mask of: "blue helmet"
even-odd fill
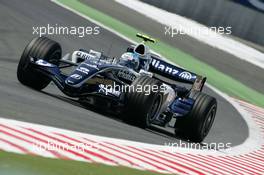
[[[138,70],[139,66],[139,56],[136,54],[129,52],[127,52],[123,54],[122,55],[119,61],[119,63],[120,65],[125,66],[134,70]]]

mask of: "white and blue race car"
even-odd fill
[[[204,140],[212,126],[215,118],[217,107],[217,103],[216,99],[202,92],[206,78],[176,66],[165,61],[159,56],[152,53],[145,42],[155,42],[155,40],[145,35],[139,34],[136,35],[144,40],[137,45],[133,45],[128,47],[126,52],[117,58],[111,58],[93,50],[88,50],[82,49],[69,53],[62,57],[61,48],[60,44],[52,40],[45,37],[34,38],[26,47],[20,59],[17,70],[17,76],[19,81],[23,84],[37,90],[41,90],[47,86],[51,81],[66,95],[73,98],[78,98],[80,103],[91,105],[120,114],[123,121],[144,128],[155,125],[175,128],[176,133],[194,142],[200,142]],[[69,67],[74,67],[73,71],[66,73],[62,70]],[[182,86],[183,83],[190,84],[190,89]]]

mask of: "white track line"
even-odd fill
[[[97,149],[97,152],[101,152],[104,153],[105,156],[109,156],[110,159],[116,160],[118,161],[118,165],[129,166],[133,167],[134,168],[141,169],[145,169],[147,168],[143,168],[140,164],[142,164],[141,162],[137,163],[134,162],[130,160],[130,157],[123,154],[113,149],[108,149],[110,148],[106,146],[102,143],[96,142],[91,140],[91,141],[86,140],[82,139],[80,139],[72,138],[63,134],[59,134],[59,132],[57,135],[66,140],[76,144],[77,143],[83,143],[89,145],[91,145]]]
[[[9,143],[15,144],[13,145],[9,144],[12,146],[17,145],[17,147],[21,147],[28,150],[23,152],[29,154],[29,152],[32,154],[42,156],[53,158],[58,158],[54,156],[54,155],[47,151],[43,149],[38,149],[31,144],[30,144],[26,142],[10,136],[6,135],[2,133],[0,133],[0,140],[4,139],[5,141],[6,139],[6,143],[11,142]],[[21,151],[23,151],[22,149]],[[20,144],[17,144],[18,143]]]
[[[4,151],[17,153],[20,154],[26,154],[26,153],[25,151],[18,148],[17,147],[10,144],[5,141],[0,140],[0,151],[4,150]],[[0,138],[2,137],[0,134]]]
[[[32,147],[37,150],[36,145],[39,145],[46,146],[49,140],[47,139],[39,138],[29,134],[25,132],[22,132],[27,134],[27,135],[17,132],[11,129],[21,130],[21,128],[20,127],[7,125],[10,129],[6,128],[2,129],[4,131],[8,133],[14,135],[10,137],[16,138],[20,140],[19,144],[21,143],[22,145],[25,141],[26,142],[29,144],[29,147]],[[67,151],[61,149],[55,150],[47,148],[42,147],[44,151],[50,152],[54,156],[58,158],[66,157],[67,159],[71,159],[81,161],[83,161],[92,162],[72,154]],[[39,156],[42,151],[42,149],[41,148],[37,154],[38,154]],[[0,122],[1,125],[3,123],[1,122]],[[0,129],[3,128],[2,126]],[[26,147],[27,149],[29,148],[27,147]],[[47,155],[49,154],[44,154]],[[21,138],[23,139],[20,139]],[[36,139],[37,138],[39,139]]]
[[[83,146],[84,149],[71,149],[71,151],[74,155],[78,154],[83,155],[87,157],[93,161],[91,162],[99,163],[103,163],[109,165],[113,165],[111,166],[117,165],[115,161],[108,158],[101,153],[98,154],[97,152],[98,152],[97,150],[91,147],[84,148]],[[52,137],[50,133],[46,133],[36,130],[38,129],[33,129],[29,128],[31,132],[30,135],[35,135],[38,137],[43,136],[47,138],[47,140],[51,141],[53,143],[65,145],[68,145],[73,148],[77,146],[77,145],[72,143],[72,140],[71,142],[67,142],[63,139],[61,138],[57,138],[53,136]]]

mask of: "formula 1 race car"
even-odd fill
[[[149,127],[155,125],[175,128],[175,132],[194,142],[202,142],[211,128],[215,118],[217,107],[217,103],[215,98],[201,92],[207,78],[183,69],[167,62],[159,56],[152,53],[146,43],[149,42],[155,42],[155,40],[145,35],[139,34],[136,35],[143,40],[140,44],[128,46],[127,50],[121,57],[111,58],[97,51],[82,49],[66,54],[63,58],[60,44],[52,40],[45,37],[34,38],[26,47],[20,59],[17,69],[17,78],[23,84],[37,90],[42,90],[52,81],[63,93],[72,98],[77,98],[80,102],[102,108],[106,108],[121,114],[122,120],[130,124],[143,128]],[[64,69],[70,67],[75,68],[69,73],[65,73]],[[181,85],[185,83],[190,85],[189,89]]]

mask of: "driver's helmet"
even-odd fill
[[[136,54],[129,52],[127,52],[123,54],[122,55],[119,61],[119,63],[120,65],[125,66],[134,70],[138,70],[139,66],[139,56]]]

